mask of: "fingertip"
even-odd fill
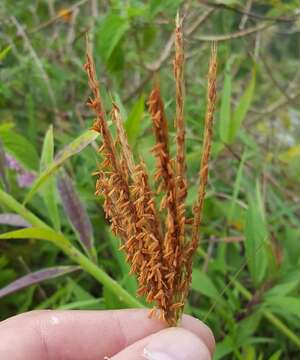
[[[181,325],[184,328],[192,332],[202,339],[208,348],[211,354],[213,354],[215,350],[215,339],[212,330],[204,323],[198,319],[192,316],[188,315],[184,315],[182,318]]]
[[[211,360],[211,355],[209,350],[204,341],[192,332],[183,328],[176,327],[178,328],[170,328],[162,330],[143,339],[135,343],[114,356],[111,360],[138,360],[142,359],[153,360]]]

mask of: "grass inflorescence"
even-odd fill
[[[112,102],[111,118],[116,130],[114,138],[108,126],[92,55],[89,42],[87,46],[87,58],[85,66],[92,95],[87,104],[94,110],[97,117],[92,128],[102,136],[102,144],[98,150],[104,158],[97,170],[96,195],[103,196],[106,218],[110,221],[112,230],[122,241],[121,248],[125,253],[131,268],[130,272],[136,274],[138,282],[138,295],[145,297],[148,303],[156,303],[151,315],[156,313],[171,326],[177,324],[182,314],[192,277],[192,260],[199,241],[199,230],[208,176],[208,168],[212,139],[212,129],[216,98],[216,80],[217,68],[216,47],[213,43],[208,74],[207,105],[202,154],[199,173],[199,185],[198,196],[195,202],[191,239],[188,238],[186,228],[188,222],[185,215],[185,202],[188,190],[186,172],[185,126],[184,111],[185,90],[184,85],[184,50],[182,20],[177,15],[175,34],[175,47],[174,70],[176,97],[175,129],[176,133],[176,154],[173,158],[169,148],[168,125],[158,80],[154,85],[148,100],[148,107],[156,143],[152,150],[156,160],[156,170],[154,175],[155,189],[151,189],[147,167],[141,158],[136,161],[128,141],[120,111],[116,104]],[[159,196],[160,205],[156,200]]]

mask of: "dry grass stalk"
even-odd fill
[[[93,128],[101,134],[103,143],[99,150],[104,159],[97,174],[96,194],[104,197],[104,208],[106,216],[110,221],[112,226],[112,231],[122,239],[122,247],[126,253],[127,260],[131,265],[131,272],[137,274],[139,286],[138,291],[139,295],[146,295],[149,302],[156,302],[163,318],[167,319],[170,306],[165,290],[162,257],[163,257],[161,225],[157,213],[152,193],[148,182],[148,178],[143,162],[135,166],[132,153],[125,133],[118,108],[113,104],[112,117],[117,129],[117,141],[113,141],[106,122],[104,108],[102,104],[95,68],[89,45],[87,49],[87,58],[85,69],[88,75],[89,84],[94,97],[87,103],[95,112],[97,116]],[[121,144],[120,152],[115,144]]]
[[[216,105],[216,88],[217,66],[217,54],[216,43],[212,44],[208,76],[207,93],[207,105],[205,119],[205,125],[202,150],[202,154],[199,173],[199,183],[197,200],[193,208],[194,212],[194,219],[192,227],[192,238],[190,244],[188,244],[186,251],[186,257],[188,261],[186,265],[186,277],[187,285],[185,289],[186,294],[188,292],[188,288],[192,278],[192,262],[193,256],[199,244],[199,233],[206,191],[207,181],[208,183],[209,162],[211,150],[213,130],[213,118]]]
[[[170,156],[168,144],[168,128],[162,99],[160,94],[160,90],[157,83],[151,93],[148,101],[150,114],[152,118],[153,130],[156,140],[156,144],[152,150],[157,159],[157,166],[154,178],[157,180],[163,179],[158,186],[158,193],[164,192],[165,193],[161,201],[160,208],[161,211],[165,209],[167,213],[165,220],[165,231],[163,253],[164,266],[169,270],[166,279],[167,288],[166,291],[169,299],[173,299],[170,305],[173,310],[174,324],[178,320],[183,304],[179,307],[178,300],[178,290],[181,279],[180,272],[181,265],[180,261],[180,257],[182,246],[184,239],[184,219],[180,216],[183,212],[183,207],[178,207],[176,179],[174,166]]]
[[[176,171],[178,190],[178,198],[179,204],[183,202],[187,194],[186,173],[185,144],[185,131],[184,108],[184,97],[185,93],[184,82],[184,47],[183,40],[182,23],[178,13],[176,19],[175,42],[175,51],[174,68],[174,72],[176,87],[176,116],[175,120],[176,138]]]
[[[216,43],[213,43],[211,51],[211,56],[208,75],[207,96],[207,106],[205,118],[205,123],[204,138],[202,150],[202,154],[200,167],[199,174],[199,180],[198,197],[196,203],[194,207],[194,221],[192,229],[192,235],[191,248],[195,251],[198,245],[199,239],[199,230],[201,222],[201,216],[203,208],[206,191],[207,181],[208,183],[208,169],[211,150],[213,130],[213,119],[216,103],[216,86],[217,64]]]
[[[163,195],[160,206],[160,216],[156,207],[154,195],[150,186],[145,164],[141,160],[136,165],[124,128],[118,107],[113,103],[111,117],[116,128],[116,136],[114,140],[106,123],[105,110],[102,104],[95,68],[89,44],[87,46],[87,61],[85,67],[93,96],[87,104],[95,111],[96,119],[93,128],[101,134],[102,144],[99,150],[104,159],[97,173],[96,194],[104,197],[104,211],[111,224],[113,232],[122,239],[122,248],[125,252],[127,261],[131,264],[131,272],[136,274],[138,281],[138,294],[145,296],[148,302],[155,302],[161,318],[171,325],[177,325],[181,315],[191,279],[192,257],[198,244],[198,235],[208,175],[208,166],[212,137],[212,122],[216,99],[216,48],[213,46],[208,78],[207,111],[205,121],[205,131],[200,173],[200,182],[197,202],[195,206],[191,242],[185,240],[185,200],[187,192],[185,155],[185,144],[183,68],[184,58],[182,30],[179,18],[177,18],[175,40],[175,57],[174,66],[176,85],[176,162],[171,159],[168,142],[168,129],[163,102],[158,84],[154,86],[148,101],[156,142],[153,150],[157,163],[154,179],[158,183],[156,193]]]

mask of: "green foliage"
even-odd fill
[[[256,191],[249,196],[249,203],[247,212],[246,216],[245,237],[246,235],[245,243],[245,247],[247,262],[252,279],[255,285],[256,286],[263,281],[267,268],[267,258],[266,247],[265,243],[268,241],[268,237],[265,220],[264,210],[262,206],[262,202],[260,190],[257,185]]]
[[[60,221],[58,208],[57,203],[57,195],[55,179],[51,177],[46,184],[43,189],[43,198],[46,206],[53,225],[56,230],[60,230]],[[40,172],[43,172],[53,161],[54,151],[53,127],[51,124],[45,136],[43,144],[41,157],[40,164]]]
[[[14,129],[0,128],[0,138],[6,151],[17,159],[22,165],[28,169],[33,170],[37,170],[39,161],[38,155],[36,150],[32,143],[23,136],[17,133]]]
[[[241,96],[233,112],[231,109],[232,93],[232,83],[233,81],[231,73],[232,61],[233,60],[229,59],[226,64],[225,73],[224,84],[222,92],[220,112],[220,125],[219,127],[220,137],[223,142],[231,144],[235,139],[239,131],[242,124],[245,119],[253,98],[255,88],[256,78],[256,71],[255,66],[252,71],[250,80],[246,87],[244,92]]]
[[[216,337],[217,347],[214,359],[227,360],[253,359],[264,360],[297,359],[299,354],[300,308],[300,255],[299,184],[300,164],[299,62],[296,12],[299,1],[252,1],[252,7],[246,11],[259,16],[244,16],[238,11],[244,9],[246,1],[216,1],[214,9],[204,21],[199,21],[210,7],[197,1],[167,0],[98,1],[98,11],[85,1],[77,7],[78,15],[73,20],[61,18],[53,21],[47,2],[31,1],[14,6],[12,1],[2,0],[0,14],[5,21],[1,23],[0,82],[0,288],[14,284],[28,274],[47,274],[47,269],[65,269],[78,265],[83,269],[53,279],[45,277],[32,286],[0,298],[1,319],[27,310],[53,308],[62,309],[102,309],[144,305],[142,299],[136,300],[136,280],[128,275],[129,267],[119,249],[120,240],[112,235],[102,210],[102,199],[94,196],[95,180],[92,175],[101,159],[95,149],[100,143],[96,133],[89,129],[94,119],[85,104],[89,94],[86,75],[82,68],[85,58],[85,34],[88,28],[93,45],[102,95],[108,114],[111,108],[111,94],[119,107],[135,157],[141,156],[148,166],[151,180],[155,169],[155,159],[150,150],[154,144],[150,118],[147,111],[147,97],[154,82],[159,79],[170,131],[170,151],[174,155],[174,138],[175,92],[171,66],[173,52],[166,47],[172,33],[177,9],[184,15],[186,62],[185,78],[186,88],[185,112],[188,186],[187,215],[192,216],[192,205],[197,194],[198,175],[205,110],[205,93],[210,43],[197,39],[204,34],[211,36],[232,34],[263,24],[265,17],[283,17],[284,21],[268,21],[272,26],[258,33],[218,42],[218,103],[214,129],[214,144],[199,248],[195,257],[192,287],[186,311],[208,323]],[[73,184],[72,202],[75,212],[69,212],[57,196],[57,177],[67,173]],[[36,175],[34,183],[22,188],[19,181],[20,173],[7,162],[7,155],[15,160],[23,173]],[[34,227],[19,230],[4,221],[13,212]],[[76,229],[75,224],[79,198],[91,224],[80,222]],[[81,250],[77,240],[84,237],[77,231],[84,227],[91,242],[90,251]],[[166,55],[155,75],[150,69]],[[25,38],[11,20],[12,16],[25,31]],[[55,14],[61,9],[58,1],[53,3]],[[63,7],[76,6],[76,2],[65,1]],[[39,297],[40,287],[47,297]]]
[[[110,63],[113,62],[112,57],[115,51],[120,43],[124,37],[126,33],[129,28],[129,23],[127,19],[123,17],[119,14],[113,10],[105,16],[100,23],[96,31],[98,46],[98,50],[107,65],[111,66]]]
[[[140,131],[140,123],[141,123],[144,111],[144,105],[145,99],[143,95],[142,95],[138,101],[136,102],[131,111],[126,121],[125,126],[126,131],[128,138],[129,143],[133,146],[134,146]]]
[[[58,153],[54,160],[40,173],[38,177],[35,181],[30,191],[25,198],[24,203],[29,202],[34,195],[39,189],[42,185],[46,183],[58,169],[62,166],[65,161],[82,150],[93,141],[97,138],[98,135],[99,134],[92,130],[88,130],[74,140]]]
[[[232,85],[231,64],[232,60],[228,60],[226,64],[224,81],[222,93],[221,98],[220,112],[219,129],[220,137],[223,142],[229,142],[231,136],[230,132],[231,124],[231,101]]]

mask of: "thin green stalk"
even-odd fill
[[[68,242],[59,241],[55,244],[62,249],[65,254],[66,254],[73,260],[102,284],[112,291],[119,299],[121,301],[125,303],[131,307],[143,307],[143,305],[135,298],[130,294],[122,287],[120,286],[118,282],[113,279],[103,270],[96,265],[88,258],[79,251]]]
[[[70,258],[78,264],[87,272],[102,284],[112,291],[118,298],[131,307],[143,307],[143,305],[134,297],[124,289],[103,270],[96,265],[88,258],[73,246],[68,239],[64,237],[61,233],[57,233],[57,237],[50,240],[58,247]],[[0,189],[0,202],[23,217],[26,220],[34,226],[54,232],[47,224],[42,221],[10,195]]]
[[[20,215],[20,216],[34,226],[50,229],[51,229],[48,225],[41,220],[23,205],[21,204],[14,198],[12,196],[1,189],[0,190],[0,204],[2,204],[9,208]]]

